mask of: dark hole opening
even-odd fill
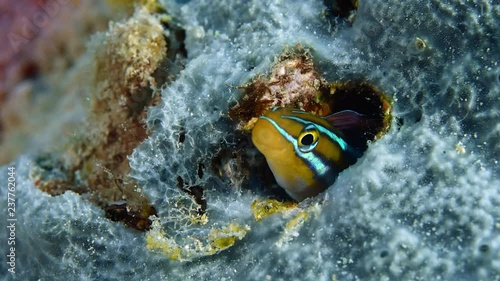
[[[322,93],[321,99],[329,105],[330,112],[334,113],[346,110],[351,110],[363,115],[365,123],[351,129],[346,129],[342,131],[345,135],[347,142],[362,151],[366,150],[368,141],[372,141],[384,134],[388,131],[392,116],[386,111],[390,110],[391,104],[390,98],[388,97],[371,84],[364,82],[348,82],[344,83],[332,84],[329,89],[324,89]]]
[[[480,246],[479,249],[481,252],[485,253],[489,251],[489,246],[485,244],[484,244]]]
[[[382,252],[381,250],[380,257],[383,258],[384,258],[388,256],[388,251],[384,250]]]

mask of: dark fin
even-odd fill
[[[328,121],[331,125],[340,130],[347,129],[354,127],[365,126],[365,122],[366,116],[351,110],[345,110],[338,112],[334,113],[323,118]]]
[[[373,133],[377,127],[379,127],[381,123],[378,119],[361,114],[351,110],[342,110],[344,111],[337,112],[323,118],[329,122],[333,127],[341,132],[347,143],[360,150],[364,151],[367,147],[367,141],[373,140],[375,136]]]

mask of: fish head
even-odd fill
[[[294,142],[302,130],[302,126],[297,126],[296,122],[281,117],[291,111],[287,108],[276,107],[270,110],[269,110],[262,116],[257,121],[252,131],[252,140],[257,149],[267,157],[277,157],[284,156],[294,150]]]

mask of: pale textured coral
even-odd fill
[[[107,214],[114,220],[122,220],[133,227],[142,230],[149,227],[150,223],[147,218],[155,212],[134,182],[126,177],[130,169],[127,157],[137,145],[148,136],[144,124],[147,107],[153,103],[156,81],[152,75],[167,56],[167,48],[163,28],[159,19],[153,15],[145,8],[137,8],[135,14],[126,21],[111,23],[108,31],[95,35],[90,45],[89,51],[82,59],[92,58],[87,68],[78,69],[80,73],[91,72],[90,83],[85,90],[90,92],[91,102],[87,119],[74,134],[74,138],[67,145],[67,152],[63,154],[67,171],[66,182],[59,180],[48,180],[41,176],[34,176],[40,179],[39,188],[53,195],[58,195],[70,189],[91,196],[92,201],[106,208]],[[35,165],[33,174],[42,174],[46,168],[41,169]]]
[[[30,166],[29,157],[17,160],[19,190],[17,194],[20,224],[17,233],[20,242],[18,255],[19,279],[108,279],[233,280],[498,280],[500,276],[500,206],[498,98],[500,87],[498,57],[500,8],[491,1],[361,1],[352,27],[340,22],[335,26],[323,16],[325,8],[321,1],[166,1],[170,13],[181,20],[186,30],[186,48],[189,60],[177,79],[162,89],[162,103],[149,111],[148,123],[152,133],[130,156],[131,173],[157,209],[162,231],[181,246],[183,237],[207,239],[210,230],[233,222],[251,227],[244,238],[220,253],[185,263],[171,260],[146,249],[145,236],[101,218],[103,214],[73,193],[52,197],[41,194],[27,177]],[[299,43],[310,49],[316,63],[327,81],[340,81],[363,78],[372,82],[394,98],[394,116],[399,120],[383,138],[372,144],[356,164],[342,172],[333,186],[316,198],[300,203],[299,208],[318,206],[318,213],[291,223],[291,238],[280,247],[275,246],[283,234],[289,219],[277,213],[256,223],[250,210],[253,200],[266,196],[260,182],[251,176],[249,185],[236,187],[239,181],[223,181],[210,168],[210,160],[222,146],[229,147],[234,143],[233,126],[226,119],[228,109],[244,94],[232,86],[245,84],[258,73],[266,73],[281,50]],[[208,222],[202,225],[188,221],[199,203],[179,188],[177,177],[181,177],[187,186],[203,186]],[[418,37],[426,43],[427,49],[417,53],[407,47]],[[0,259],[1,273],[6,272],[6,258],[5,254]],[[0,170],[0,182],[7,182],[5,167]],[[6,189],[0,189],[0,196],[5,199]],[[456,143],[464,147],[457,154]],[[1,214],[0,221],[5,222],[5,214]],[[3,235],[0,244],[7,243]]]

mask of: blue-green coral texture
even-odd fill
[[[103,211],[71,191],[54,198],[38,190],[29,177],[31,156],[24,155],[11,165],[17,167],[17,263],[15,276],[7,272],[7,256],[2,252],[0,263],[2,280],[167,280],[500,280],[500,118],[500,33],[499,29],[500,5],[485,0],[465,1],[361,1],[352,26],[340,20],[325,18],[323,1],[223,1],[165,1],[169,13],[180,21],[186,32],[187,63],[175,81],[162,87],[162,103],[150,109],[147,123],[153,134],[130,155],[132,174],[155,207],[165,232],[182,243],[182,237],[203,236],[212,227],[232,222],[252,227],[246,237],[227,250],[188,262],[172,261],[163,255],[147,250],[144,234],[105,219]],[[394,99],[393,116],[399,120],[383,138],[372,143],[357,163],[341,173],[336,182],[323,194],[305,204],[321,203],[319,212],[309,218],[290,241],[277,246],[287,219],[278,214],[259,222],[253,221],[250,204],[259,197],[258,184],[248,190],[235,183],[218,180],[208,169],[201,178],[197,173],[198,164],[214,156],[221,146],[231,142],[234,128],[226,119],[228,110],[243,94],[233,86],[245,84],[257,75],[269,71],[277,55],[298,44],[310,50],[317,66],[328,81],[368,80]],[[209,224],[191,225],[179,205],[189,207],[189,197],[176,187],[178,175],[191,184],[204,186]],[[0,169],[0,183],[7,183],[6,166]],[[413,46],[420,39],[427,47],[422,51]],[[0,217],[2,229],[8,217],[3,210]],[[185,132],[185,142],[179,143],[179,130]],[[7,188],[1,188],[0,197],[7,198]],[[7,245],[6,235],[2,235],[0,245]],[[6,200],[2,199],[2,210],[6,209]]]

